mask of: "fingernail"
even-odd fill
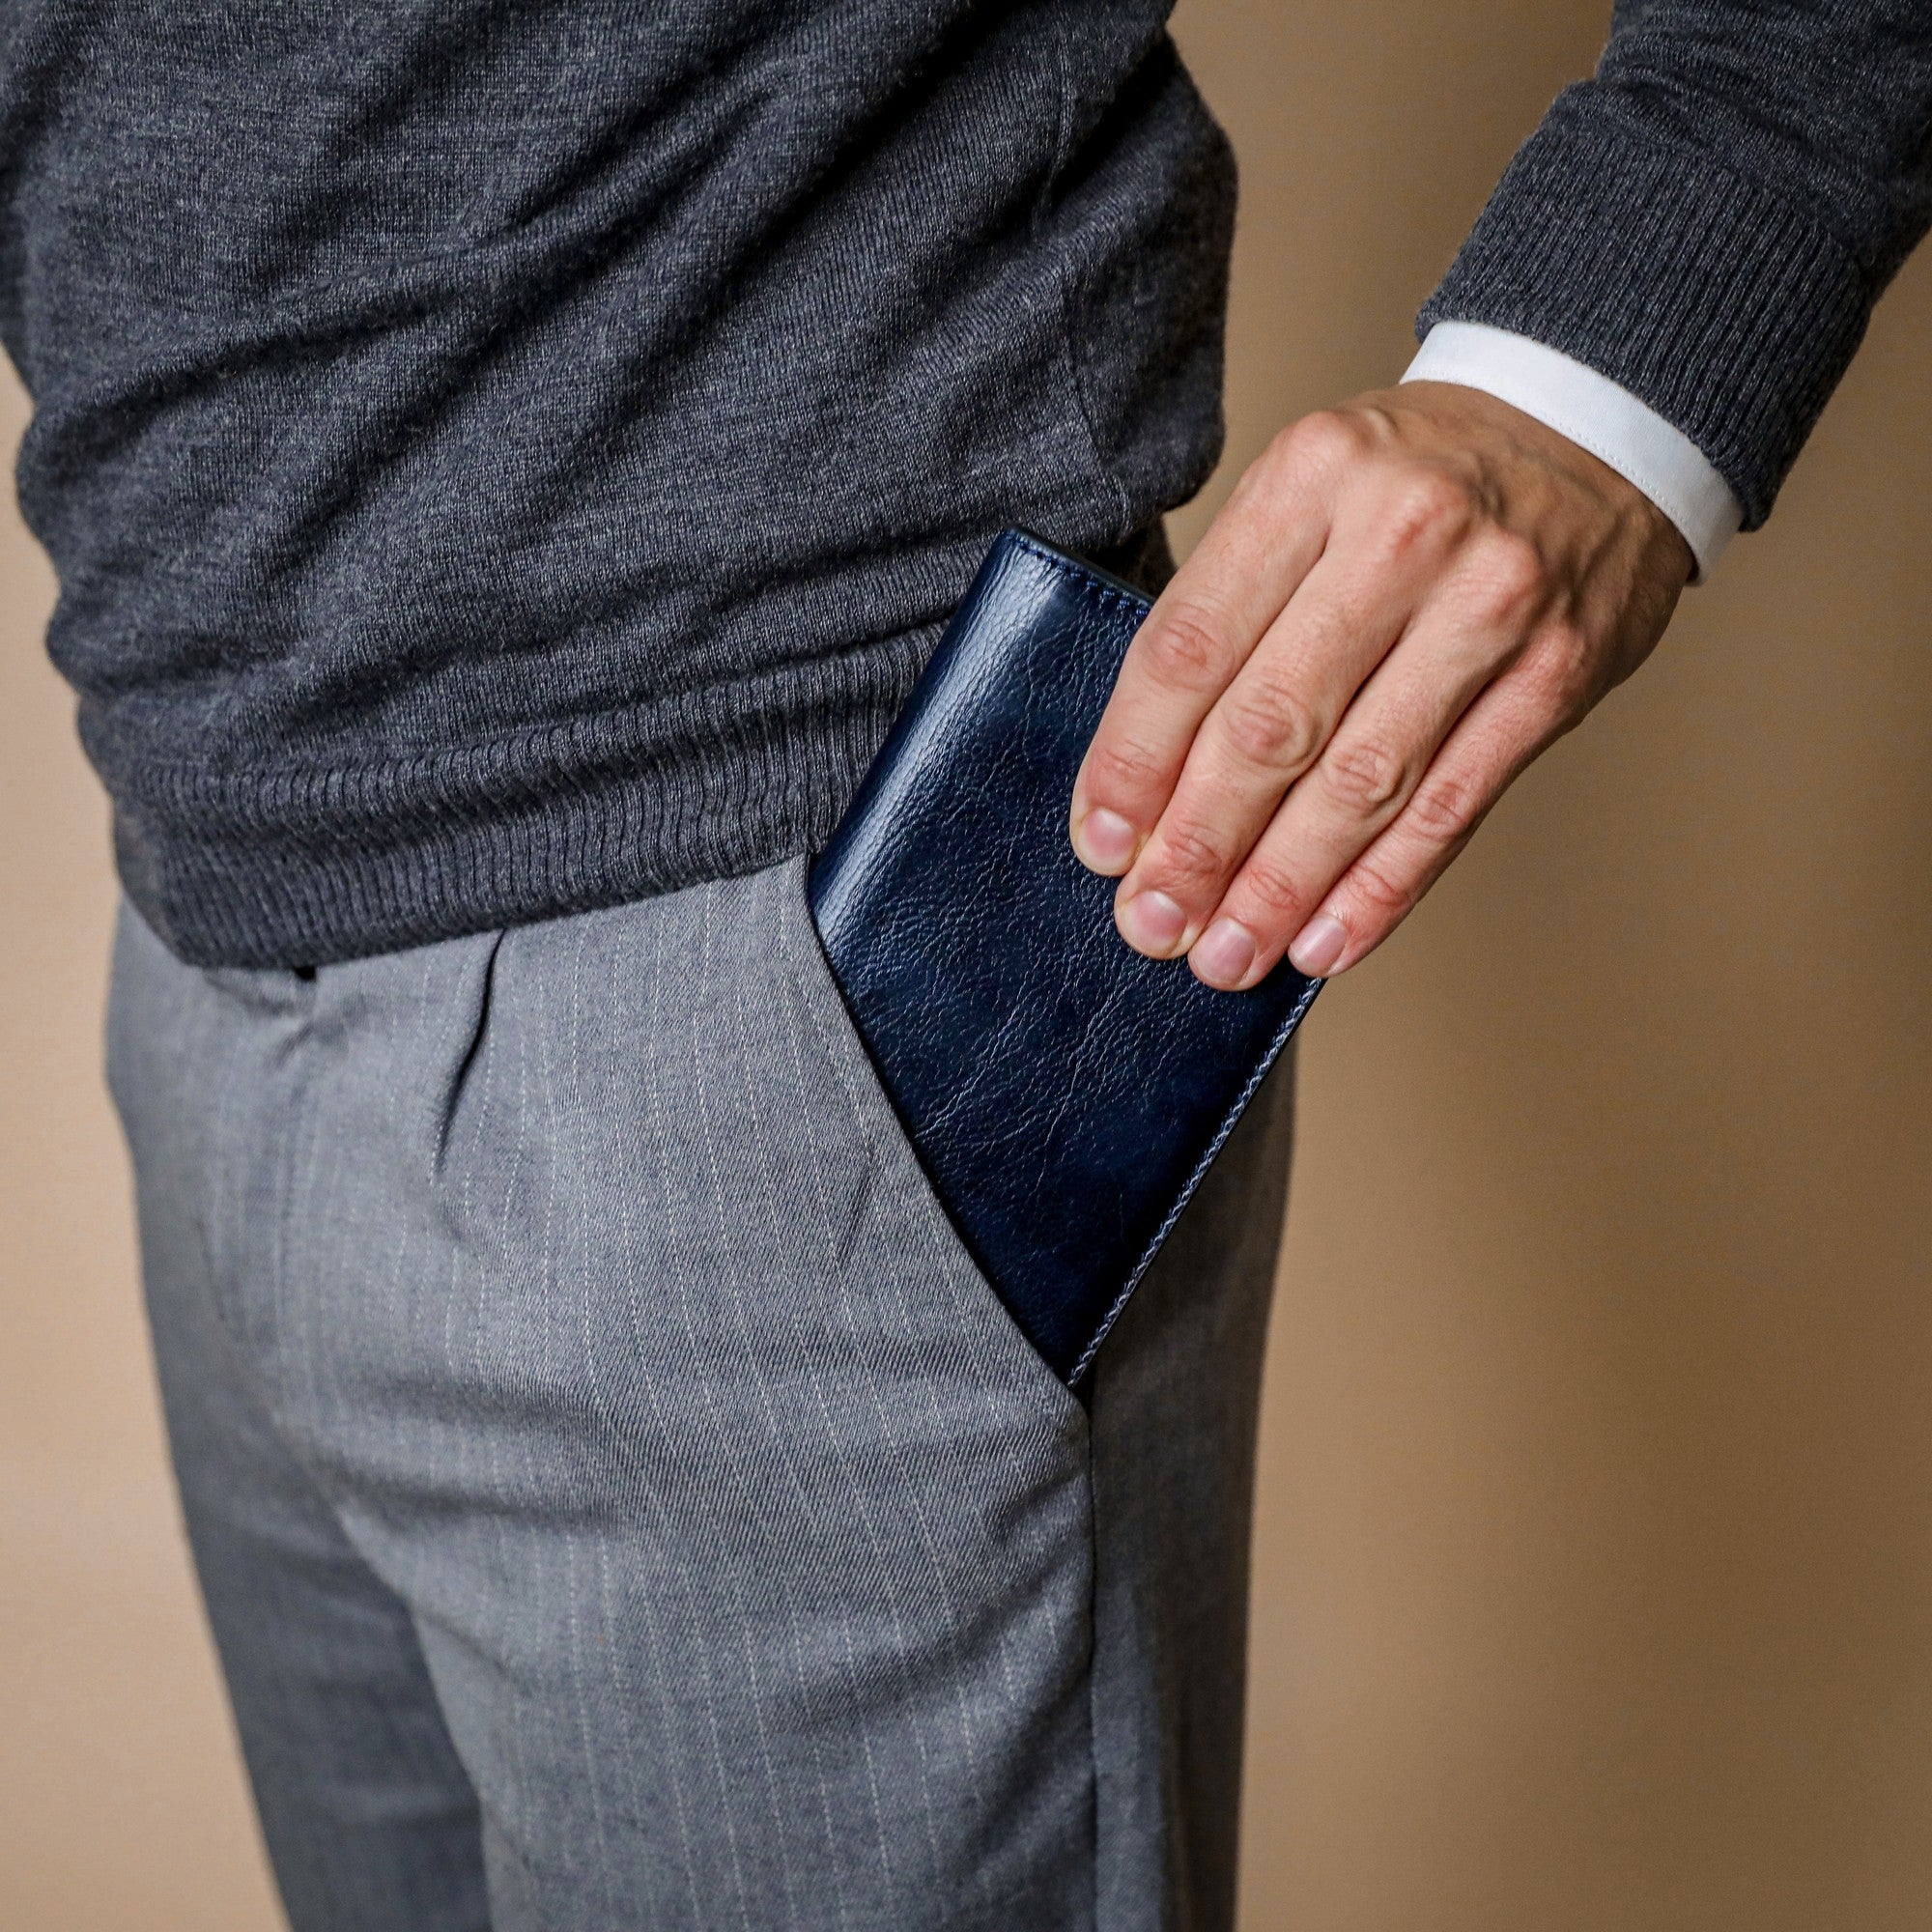
[[[1137,950],[1154,956],[1167,956],[1175,951],[1185,929],[1186,917],[1179,905],[1159,891],[1144,891],[1127,899],[1117,911],[1117,923],[1125,940]]]
[[[1322,914],[1310,921],[1293,942],[1289,950],[1289,959],[1296,971],[1310,978],[1318,978],[1327,974],[1340,958],[1348,944],[1349,934],[1342,923],[1332,915]]]
[[[1073,839],[1076,854],[1090,869],[1106,876],[1116,876],[1124,871],[1135,854],[1136,835],[1134,827],[1122,815],[1104,808],[1096,808],[1086,814],[1075,829]]]
[[[1189,961],[1196,975],[1210,986],[1227,991],[1237,988],[1251,968],[1257,952],[1257,941],[1246,928],[1230,918],[1216,919],[1190,951]]]

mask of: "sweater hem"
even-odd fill
[[[634,900],[777,865],[828,838],[938,639],[934,624],[848,655],[802,665],[750,700],[737,685],[688,695],[666,707],[550,724],[489,746],[429,750],[414,759],[222,776],[182,765],[114,775],[116,854],[123,885],[146,922],[185,963],[213,968],[320,965]]]

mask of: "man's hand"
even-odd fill
[[[1485,392],[1420,382],[1375,393],[1291,425],[1251,468],[1135,639],[1075,785],[1069,825],[1076,853],[1094,871],[1121,878],[1115,919],[1127,943],[1155,958],[1186,954],[1199,979],[1221,989],[1256,984],[1286,952],[1300,972],[1328,976],[1358,962],[1403,921],[1517,775],[1648,656],[1694,565],[1685,540],[1638,490],[1565,438]]]

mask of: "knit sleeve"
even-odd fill
[[[1861,341],[1877,298],[1932,220],[1932,4],[1919,0],[1623,0],[1595,77],[1565,91],[1513,160],[1449,272],[1422,310],[1417,332],[1446,319],[1483,323],[1529,336],[1586,363],[1634,394],[1690,438],[1737,492],[1747,529],[1762,524],[1790,467]]]

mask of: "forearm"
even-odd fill
[[[1621,6],[1597,76],[1565,92],[1516,158],[1449,274],[1422,312],[1421,329],[1449,319],[1508,328],[1577,358],[1628,390],[1696,443],[1738,496],[1747,528],[1762,523],[1784,476],[1858,344],[1879,294],[1932,219],[1932,10],[1912,0],[1765,8],[1737,0],[1660,0]]]

